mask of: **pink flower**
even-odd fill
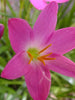
[[[55,28],[57,20],[57,16],[58,6],[56,2],[51,2],[41,13],[38,18],[33,28],[33,31],[27,22],[25,20],[17,18],[10,19],[8,22],[9,34],[10,41],[13,49],[16,53],[16,54],[8,63],[4,69],[1,75],[1,77],[8,79],[15,79],[20,77],[24,75],[25,79],[29,92],[34,100],[46,100],[47,97],[49,93],[51,82],[50,70],[57,72],[66,76],[72,77],[75,78],[75,63],[71,61],[62,55],[64,54],[75,48],[75,28],[73,27],[66,28],[55,31]]]
[[[59,3],[63,3],[68,1],[70,0],[30,0],[30,1],[35,8],[39,10],[40,10],[44,9],[47,5],[48,3],[47,2],[57,1],[55,2]]]
[[[4,31],[4,27],[3,24],[0,24],[0,40],[2,36]]]

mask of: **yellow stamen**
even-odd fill
[[[40,51],[39,54],[43,52],[53,44],[49,44],[49,45]]]
[[[32,56],[31,53],[27,51],[28,55],[31,57]]]
[[[43,59],[39,57],[38,58],[39,62],[40,60],[45,66],[45,63]]]
[[[29,63],[27,64],[30,64],[33,59],[33,57],[30,52],[27,51],[27,52],[30,57]]]
[[[33,59],[33,57],[31,57],[29,63],[27,64],[30,64]]]
[[[57,58],[42,58],[45,60],[55,60]]]
[[[39,59],[37,60],[41,61],[45,66],[45,64],[44,60],[55,60],[57,58],[46,58],[45,56],[41,56],[37,58]]]
[[[53,53],[51,51],[50,53],[42,56],[39,56],[38,54],[37,59],[43,63],[45,65],[46,65],[44,60],[55,60],[57,58],[51,58],[47,56],[49,56]],[[29,63],[27,64],[30,64],[33,59],[34,55],[33,55],[31,51],[31,54],[28,50],[27,52],[30,57]],[[43,52],[53,44],[51,44],[45,47],[45,48],[38,52],[37,53],[39,54]],[[36,53],[35,54],[36,56]]]
[[[51,55],[52,53],[52,52],[48,54],[43,56],[39,56],[43,58]]]

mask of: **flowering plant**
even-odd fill
[[[56,24],[57,20],[57,16],[58,6],[56,2],[51,2],[41,13],[38,18],[32,30],[31,28],[27,22],[25,20],[17,18],[13,18],[9,19],[8,24],[9,33],[9,37],[12,47],[16,54],[8,63],[4,69],[1,75],[1,77],[8,79],[15,79],[20,77],[24,75],[25,79],[29,92],[34,100],[46,100],[47,97],[49,93],[51,82],[50,70],[57,72],[66,76],[67,76],[75,78],[75,63],[70,60],[64,56],[62,55],[64,54],[75,48],[75,27],[71,27],[60,29],[55,31]]]

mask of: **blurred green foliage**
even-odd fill
[[[18,0],[17,4],[18,3],[19,4],[18,13],[15,9],[14,11],[14,7],[16,7],[15,3],[13,8],[12,5],[9,1],[9,0],[0,0],[0,6],[1,4],[0,13],[0,23],[4,24],[5,28],[4,35],[0,41],[0,73],[1,73],[7,63],[15,54],[11,47],[8,34],[8,29],[7,22],[8,24],[8,19],[12,17],[17,17],[21,18],[26,19],[32,28],[34,24],[40,12],[41,11],[36,10],[30,3],[29,0]],[[75,100],[75,80],[71,78],[58,74],[54,72],[51,72],[52,79],[52,83],[48,100]],[[32,100],[29,93],[28,92],[25,82],[24,77],[22,77],[22,78],[14,80],[8,80],[0,78],[0,100]],[[60,8],[58,12],[58,18],[57,25],[56,29],[60,29],[61,28],[73,26],[75,27],[75,2],[74,0],[70,0],[68,3],[64,4],[60,4],[59,7]],[[73,61],[75,62],[75,49],[70,52],[64,55]],[[10,10],[8,11],[7,12],[7,7]],[[12,1],[14,0],[11,0]]]

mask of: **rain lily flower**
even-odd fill
[[[58,6],[56,2],[51,2],[41,13],[38,18],[32,30],[28,23],[24,20],[23,19],[15,18],[9,19],[8,24],[9,33],[9,37],[12,47],[16,54],[8,63],[4,69],[1,75],[1,77],[8,79],[15,79],[20,77],[24,75],[25,79],[29,92],[34,100],[46,100],[47,97],[49,93],[51,82],[50,70],[51,70],[64,75],[67,76],[75,78],[75,63],[70,60],[64,56],[62,55],[64,54],[75,48],[75,27],[72,27],[60,29],[56,31],[55,32],[55,28],[57,20],[57,16]]]
[[[48,4],[48,2],[50,2],[54,1],[58,3],[63,3],[68,1],[70,0],[30,0],[30,1],[35,8],[39,10],[41,10],[45,8]]]
[[[0,40],[2,36],[4,31],[4,27],[3,24],[0,24]]]

